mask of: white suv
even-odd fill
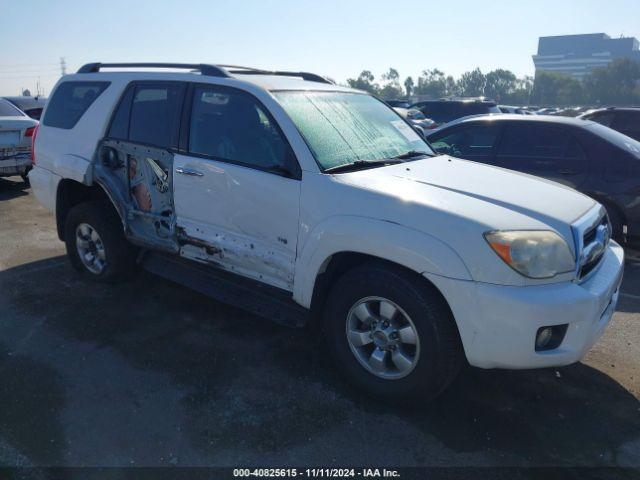
[[[623,249],[609,238],[610,228],[604,208],[590,198],[558,184],[514,172],[433,153],[427,142],[396,112],[369,94],[336,85],[317,75],[301,72],[271,72],[232,66],[168,64],[90,64],[59,81],[48,104],[35,141],[35,165],[29,176],[38,199],[56,214],[59,235],[74,266],[90,278],[105,282],[126,277],[137,265],[206,294],[289,325],[320,324],[334,358],[352,381],[377,396],[406,401],[424,400],[439,394],[454,378],[464,360],[477,367],[518,369],[566,365],[578,361],[601,335],[615,309],[623,268]],[[142,71],[142,67],[184,68],[188,71]]]

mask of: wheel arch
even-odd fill
[[[58,185],[56,195],[56,223],[58,236],[61,241],[65,241],[65,223],[68,215],[72,208],[81,203],[92,201],[102,201],[112,206],[117,213],[119,218],[122,220],[122,215],[106,191],[100,184],[96,183],[89,185],[70,179],[62,179]]]
[[[628,224],[628,219],[623,208],[619,206],[617,202],[606,195],[595,192],[590,192],[588,195],[595,200],[603,205],[607,211],[614,211],[618,215],[622,225],[621,226],[623,227]]]
[[[296,260],[296,272],[294,284],[294,299],[303,306],[315,310],[321,305],[332,282],[347,270],[368,261],[376,260],[400,267],[422,278],[423,273],[428,272],[455,278],[472,279],[465,264],[455,251],[447,245],[434,237],[391,222],[359,217],[346,216],[331,218],[317,226],[308,237]]]

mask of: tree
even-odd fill
[[[535,78],[531,98],[531,103],[542,105],[550,105],[563,106],[580,104],[585,102],[585,98],[583,84],[579,81],[569,76],[554,72],[542,71],[538,71]]]
[[[534,81],[533,77],[529,76],[524,77],[516,80],[514,90],[501,101],[507,103],[518,105],[528,105],[531,95]]]
[[[419,95],[423,95],[432,98],[439,98],[453,94],[449,89],[448,79],[452,77],[445,77],[444,73],[437,69],[432,69],[430,70],[424,70],[418,79],[418,83],[414,90],[414,94]]]
[[[640,103],[640,93],[639,89],[640,81],[640,61],[628,59],[616,59],[605,67],[597,68],[592,71],[590,75],[586,77],[584,82],[585,88],[589,93],[589,99],[595,103],[619,105]]]
[[[471,71],[463,73],[457,83],[459,94],[463,96],[483,96],[486,83],[486,78],[479,68],[477,68]]]
[[[404,84],[406,95],[409,98],[412,94],[414,89],[414,82],[412,77],[410,76],[409,76],[405,79]]]
[[[395,99],[399,98],[403,96],[403,92],[399,80],[399,74],[397,70],[393,68],[389,68],[387,72],[382,75],[382,79],[384,83],[382,87],[378,93],[382,98],[387,99]]]
[[[512,94],[516,90],[517,80],[516,76],[511,71],[502,69],[496,69],[486,74],[485,79],[484,96],[495,99],[498,102],[502,102]]]
[[[380,90],[378,85],[374,83],[375,79],[374,75],[368,70],[363,70],[360,74],[356,79],[347,79],[347,84],[352,88],[363,90],[373,94],[377,94]]]

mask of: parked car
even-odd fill
[[[439,152],[483,163],[511,169],[551,179],[576,189],[594,198],[607,208],[614,238],[623,240],[625,226],[629,237],[640,237],[640,197],[638,190],[640,183],[640,143],[613,130],[594,122],[564,117],[504,115],[496,117],[479,116],[453,123],[428,137],[434,149]]]
[[[17,107],[29,117],[36,120],[40,120],[43,108],[46,103],[46,99],[41,97],[21,96],[14,96],[12,97],[2,97]]]
[[[525,115],[523,114],[528,114],[527,110],[521,107],[504,105],[499,105],[498,107],[502,113],[520,114]]]
[[[580,116],[581,119],[594,121],[618,131],[636,140],[640,140],[640,107],[633,108],[629,107],[610,107],[602,109],[592,110]]]
[[[398,113],[410,123],[420,128],[425,132],[432,129],[436,127],[437,125],[433,120],[426,118],[422,112],[416,109],[411,108],[411,109],[396,107],[393,109]]]
[[[474,115],[492,113],[502,113],[495,102],[486,100],[482,98],[454,98],[450,99],[432,100],[415,103],[411,107],[419,110],[428,118],[432,119],[439,126],[459,118]]]
[[[554,107],[545,107],[540,109],[535,112],[538,115],[553,115],[561,109]]]
[[[410,102],[406,100],[386,100],[386,103],[390,106],[396,108],[396,107],[403,108],[409,108],[411,102]]]
[[[143,64],[89,64],[59,80],[47,105],[35,142],[35,166],[30,175],[36,197],[53,212],[72,265],[87,278],[105,282],[125,278],[137,265],[225,302],[291,326],[312,323],[327,339],[330,354],[350,381],[377,396],[392,400],[420,402],[438,395],[455,377],[464,359],[476,367],[520,369],[563,365],[578,361],[600,336],[615,310],[623,268],[623,249],[609,238],[609,225],[604,208],[594,200],[562,186],[505,170],[439,155],[393,109],[367,93],[332,84],[312,73],[278,72],[214,65]],[[185,73],[136,71],[149,66],[185,69]],[[103,72],[105,66],[127,71]]]
[[[0,177],[4,177],[20,175],[27,182],[27,174],[31,167],[31,143],[32,137],[38,122],[28,117],[20,110],[11,103],[4,99],[0,98]]]

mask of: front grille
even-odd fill
[[[605,252],[609,242],[611,233],[610,225],[608,216],[602,208],[599,213],[583,231],[580,238],[578,261],[579,262],[578,277],[580,279],[584,278],[598,266]]]

